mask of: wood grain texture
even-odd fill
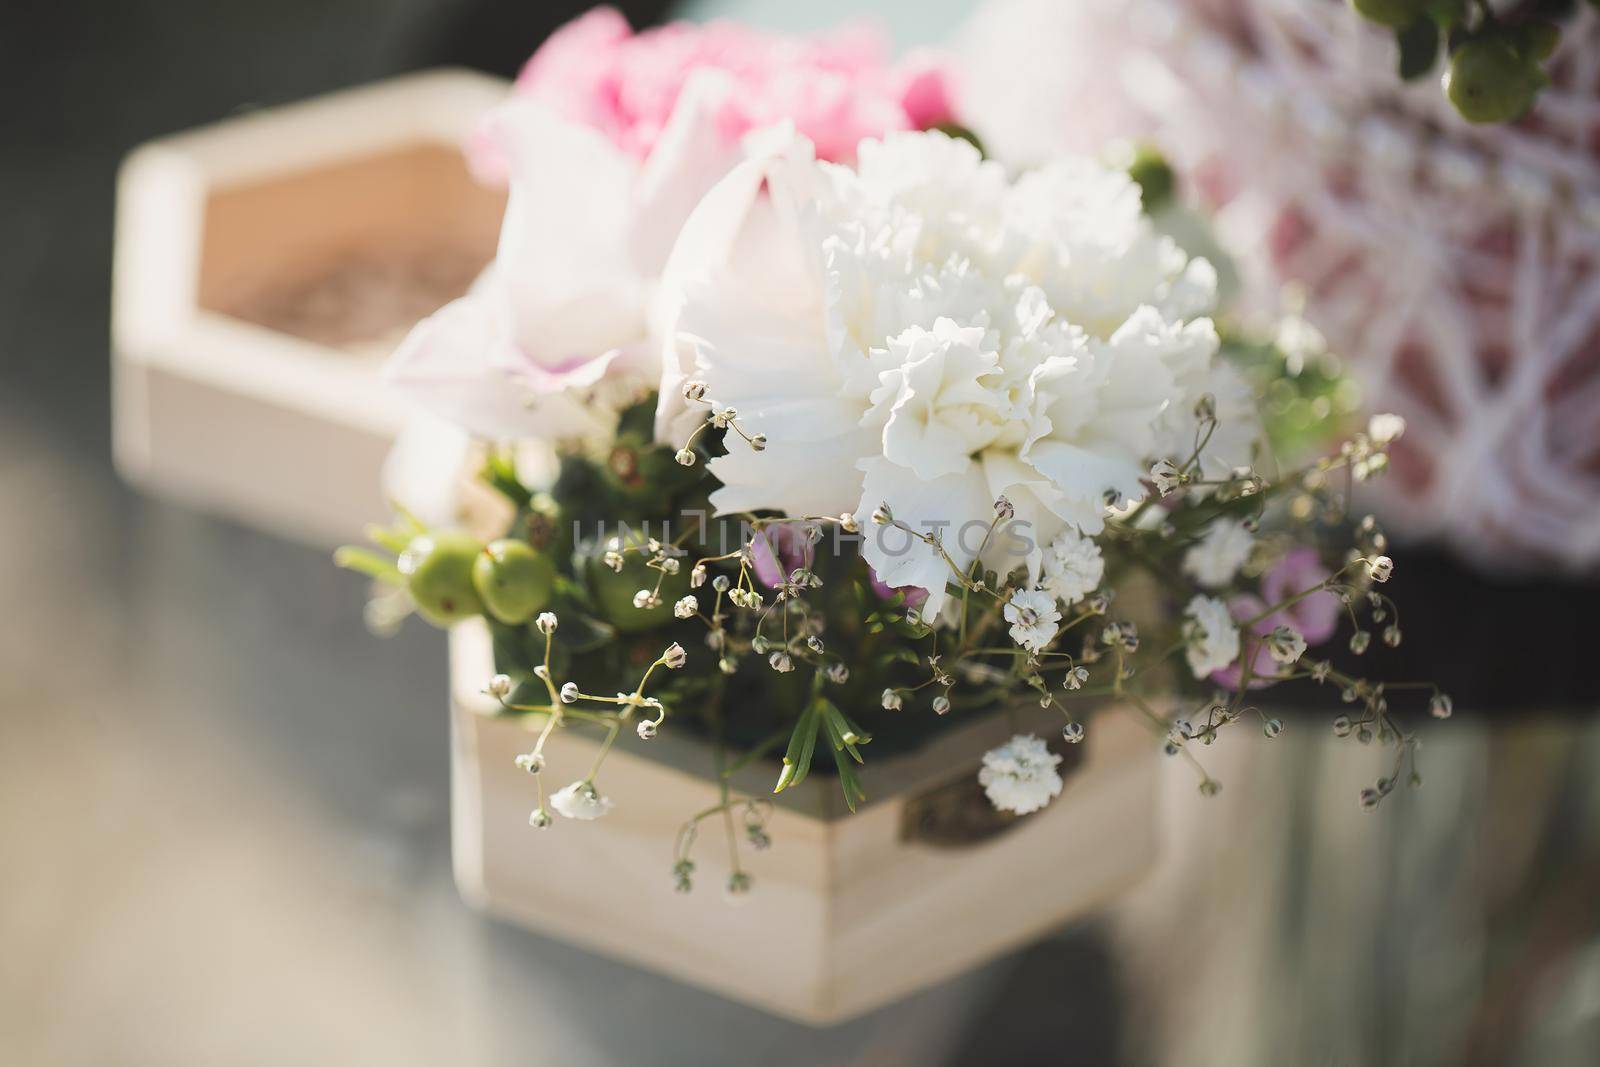
[[[803,804],[777,806],[767,824],[774,845],[762,853],[741,847],[741,861],[754,878],[754,890],[730,905],[720,891],[731,869],[722,822],[708,819],[695,846],[695,891],[674,894],[670,872],[676,835],[686,816],[718,804],[709,746],[679,737],[675,760],[692,751],[701,770],[654,758],[667,734],[647,744],[623,735],[596,781],[616,807],[601,820],[582,824],[561,820],[542,833],[526,825],[536,797],[533,778],[514,766],[514,756],[531,748],[533,720],[499,714],[479,690],[493,668],[483,627],[465,623],[451,633],[454,863],[463,897],[500,917],[795,1019],[817,1024],[840,1022],[963,972],[1094,911],[1140,879],[1158,855],[1155,743],[1135,719],[1108,708],[1091,726],[1086,756],[1055,803],[993,839],[961,849],[941,848],[903,837],[903,807],[924,789],[976,771],[981,744],[953,750],[941,743],[903,758],[870,761],[863,775],[872,800],[854,817]],[[547,788],[555,789],[586,773],[600,738],[575,726],[555,733],[547,747]],[[1009,735],[1006,715],[952,733]],[[777,774],[773,766],[752,768],[763,794]],[[804,784],[825,795],[837,790],[834,781],[819,776]]]

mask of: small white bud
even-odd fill
[[[707,390],[707,384],[700,380],[690,380],[683,385],[683,395],[686,400],[693,401],[700,401],[705,397]]]
[[[560,690],[560,698],[563,703],[569,704],[574,703],[579,699],[580,691],[576,683],[569,681],[562,686]]]
[[[552,634],[558,628],[558,618],[554,613],[548,612],[543,612],[538,615],[535,625],[537,629],[542,633],[546,635]]]
[[[950,701],[945,695],[941,694],[934,698],[931,705],[934,713],[941,716],[947,714],[950,710]]]
[[[854,514],[849,513],[840,514],[839,521],[840,527],[847,533],[854,534],[860,532],[860,525]]]
[[[510,693],[512,689],[512,681],[508,675],[502,674],[496,674],[488,681],[484,691],[490,696],[498,700],[504,700]]]
[[[659,598],[655,591],[648,589],[639,589],[633,597],[633,606],[637,609],[644,610],[656,607],[659,603]]]
[[[538,774],[543,768],[545,764],[545,758],[542,753],[534,752],[517,755],[514,762],[519,769],[531,774]]]
[[[683,667],[688,659],[685,649],[678,642],[674,642],[662,653],[661,662],[670,669],[679,669]]]
[[[1385,554],[1370,558],[1366,562],[1371,578],[1380,584],[1388,581],[1392,575],[1394,567],[1393,560]]]
[[[1067,742],[1073,744],[1077,744],[1083,741],[1085,734],[1085,729],[1082,724],[1074,721],[1066,724],[1062,729],[1063,739]]]
[[[644,719],[639,722],[636,727],[637,736],[642,740],[652,740],[657,734],[657,724],[654,720]]]
[[[994,500],[994,509],[998,517],[1003,520],[1009,520],[1015,516],[1015,508],[1011,501],[1003,495]]]
[[[871,519],[873,523],[880,526],[889,524],[893,522],[893,516],[892,511],[887,503],[883,502],[875,508],[871,514]]]
[[[707,568],[702,564],[698,564],[691,570],[690,577],[690,588],[699,588],[704,585],[707,579]]]
[[[750,438],[749,443],[753,450],[758,452],[766,450],[768,441],[767,436],[763,433],[756,433]]]
[[[893,689],[886,688],[883,692],[881,700],[881,706],[886,710],[900,710],[903,705],[903,699],[901,695]]]
[[[530,814],[529,823],[530,827],[541,830],[549,828],[552,824],[554,818],[542,807],[535,810]]]
[[[1367,431],[1368,436],[1375,445],[1384,446],[1400,438],[1406,430],[1406,420],[1401,416],[1390,413],[1378,413],[1370,417]]]
[[[788,673],[794,669],[790,656],[784,651],[780,650],[772,653],[769,658],[769,664],[773,670],[779,673]]]
[[[682,448],[675,453],[675,458],[676,462],[683,466],[688,467],[694,466],[697,458],[695,453],[692,449],[686,448]]]
[[[674,606],[674,617],[681,619],[691,618],[697,614],[699,607],[697,598],[692,595],[686,595],[677,601]]]
[[[1453,702],[1450,696],[1441,692],[1434,694],[1430,702],[1430,712],[1434,718],[1447,719],[1453,714]]]

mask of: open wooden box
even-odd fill
[[[472,180],[459,148],[462,136],[507,91],[504,81],[465,71],[434,71],[249,115],[147,144],[128,156],[119,176],[113,310],[114,448],[123,476],[145,488],[298,539],[326,546],[347,540],[367,522],[386,518],[381,472],[391,442],[413,413],[376,380],[382,361],[414,322],[465,291],[493,255],[505,196]]]
[[[1008,738],[1017,726],[1007,715],[988,716],[957,727],[913,755],[870,760],[864,777],[869,803],[853,816],[846,813],[835,781],[818,775],[774,799],[770,850],[740,850],[754,888],[731,904],[721,891],[731,869],[720,821],[706,824],[695,850],[695,889],[676,894],[671,874],[676,836],[688,816],[720,803],[710,746],[668,729],[649,743],[623,733],[597,780],[616,805],[606,817],[585,824],[560,819],[544,832],[528,827],[537,786],[513,761],[532,747],[531,719],[503,714],[481,688],[494,672],[488,629],[474,621],[451,632],[453,846],[456,883],[466,900],[510,921],[807,1023],[830,1024],[869,1011],[1017,948],[1098,907],[1141,877],[1156,859],[1158,745],[1132,716],[1111,711],[1095,716],[1085,742],[1068,750],[1063,793],[1043,811],[1017,819],[993,814],[975,780],[981,753]],[[581,777],[594,758],[601,738],[578,725],[555,732],[546,747],[548,788]],[[747,767],[730,780],[736,793],[769,797],[776,766],[763,763]],[[1042,737],[1060,729],[1059,714],[1041,712],[1036,727]]]

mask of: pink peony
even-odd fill
[[[600,6],[556,31],[535,53],[517,78],[515,94],[539,100],[563,117],[597,130],[628,154],[640,159],[648,157],[671,119],[686,83],[695,72],[721,71],[732,87],[716,116],[715,126],[726,145],[732,145],[748,131],[787,120],[814,143],[820,158],[848,162],[861,139],[899,130],[928,128],[952,120],[949,79],[941,62],[926,51],[892,63],[884,34],[868,26],[846,27],[826,36],[786,38],[722,20],[699,25],[681,21],[635,34],[618,10]],[[468,146],[476,170],[492,179],[505,170],[492,137],[480,132]]]

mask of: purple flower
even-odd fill
[[[918,586],[893,587],[882,581],[874,570],[868,565],[870,586],[878,596],[886,600],[890,599],[898,593],[903,595],[903,603],[906,608],[913,609],[920,607],[927,598],[928,590]]]
[[[785,583],[793,571],[810,565],[812,554],[811,545],[806,536],[803,522],[783,522],[764,527],[753,536],[751,543],[752,567],[758,580],[770,589]]]
[[[1249,688],[1268,687],[1291,669],[1273,659],[1263,638],[1279,626],[1288,626],[1299,632],[1311,647],[1328,640],[1337,630],[1341,604],[1333,593],[1321,591],[1256,621],[1241,634],[1241,656],[1239,662],[1209,676],[1215,684],[1231,690],[1238,690],[1243,676],[1242,664],[1249,660],[1252,676]],[[1296,548],[1285,555],[1261,581],[1262,596],[1244,593],[1229,600],[1229,609],[1233,618],[1241,623],[1261,615],[1269,605],[1279,603],[1326,580],[1330,575],[1313,549]]]

